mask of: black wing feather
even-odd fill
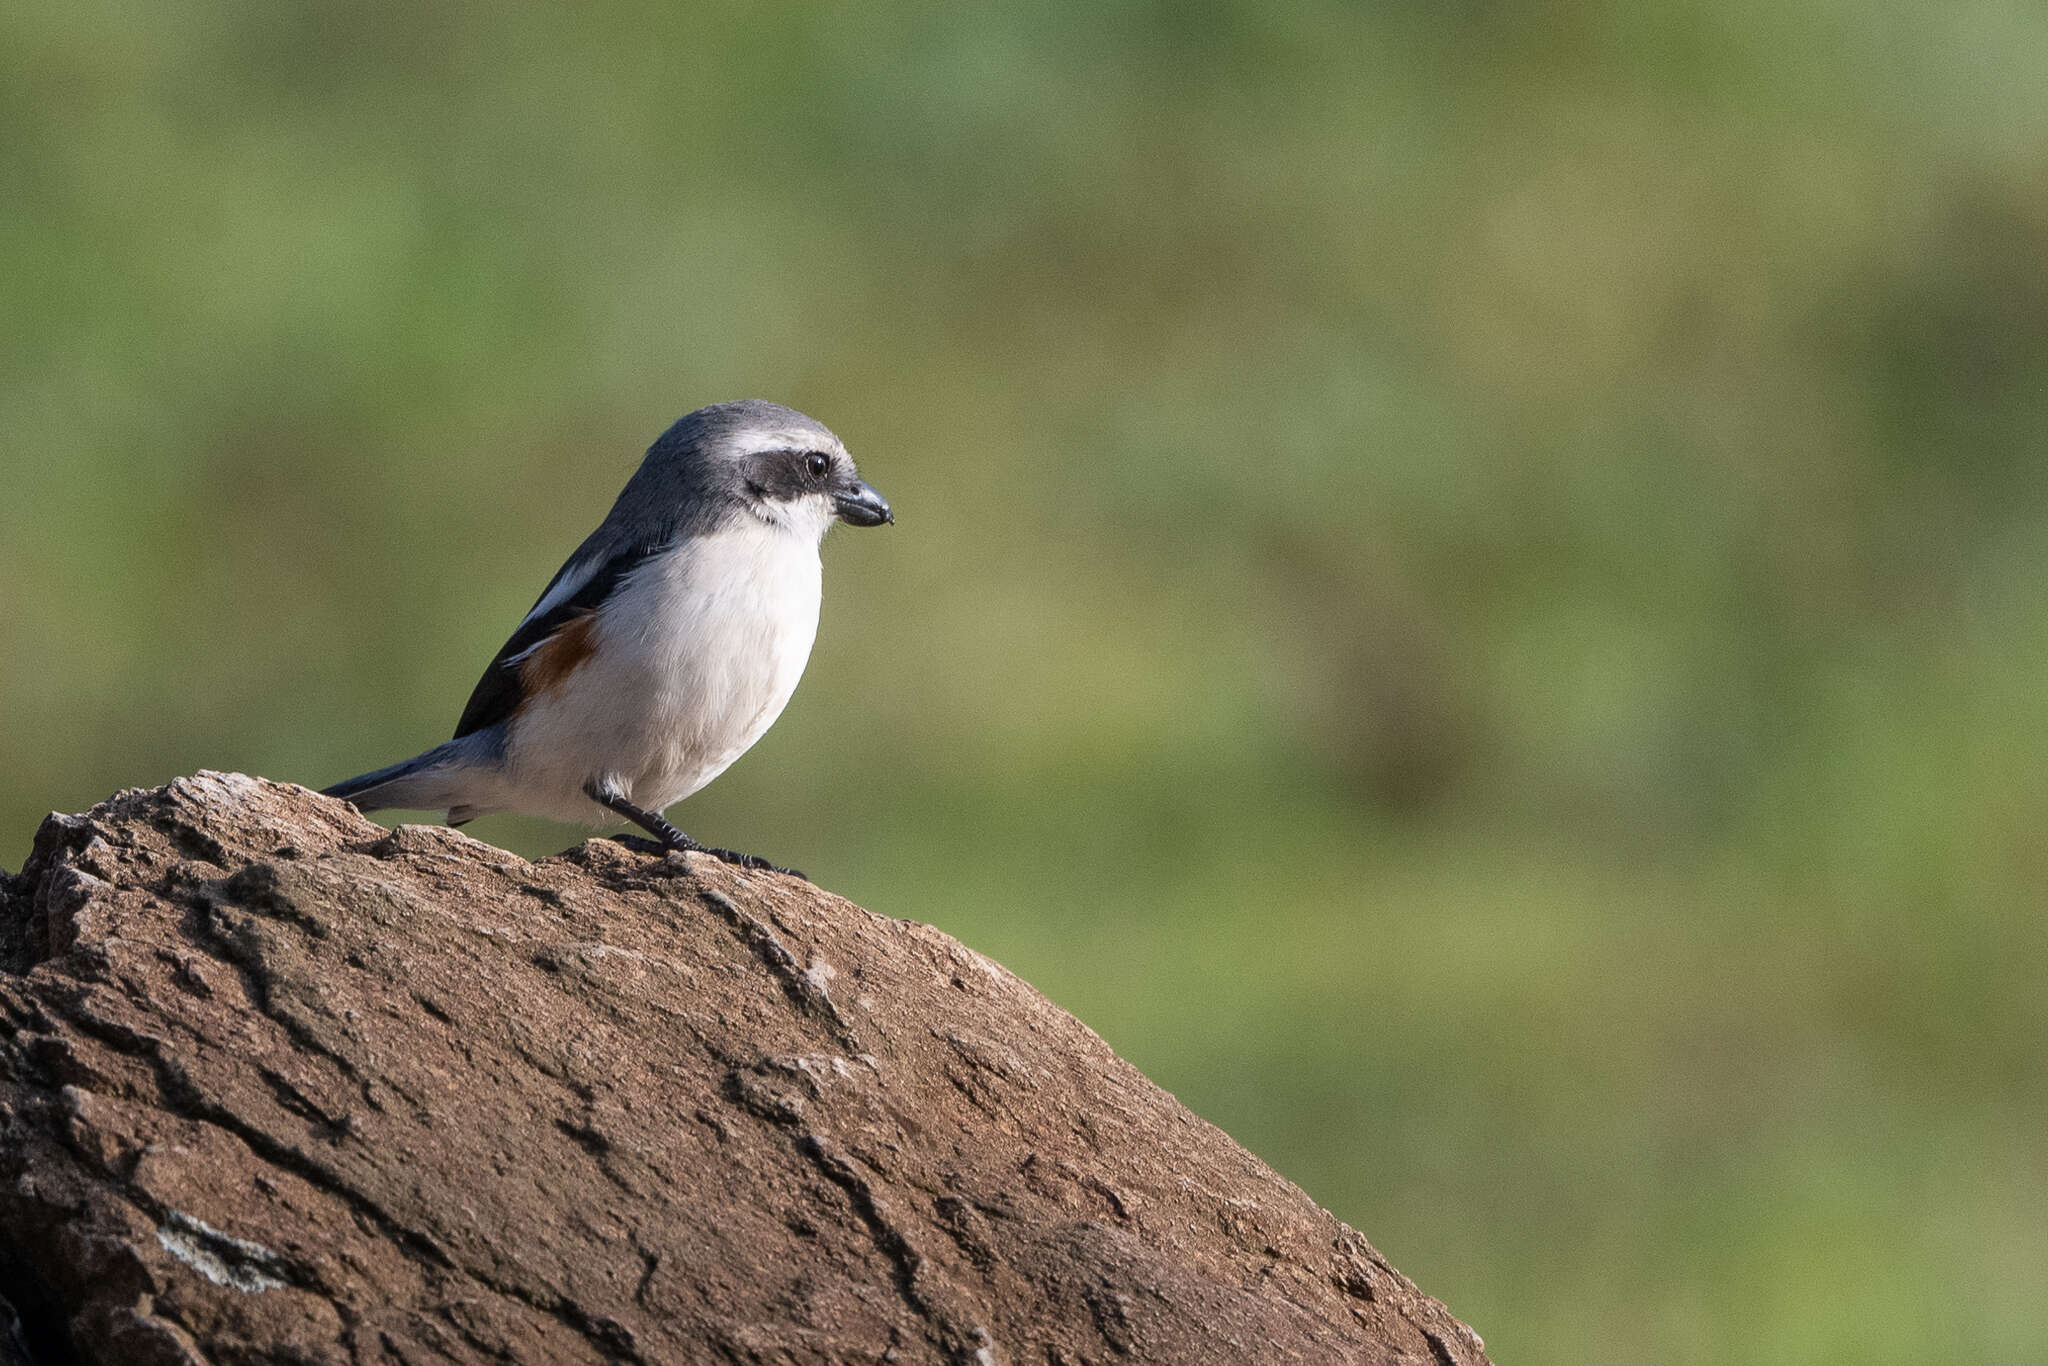
[[[547,611],[524,622],[503,645],[478,682],[461,715],[453,738],[459,739],[508,719],[523,700],[519,665],[511,661],[542,642],[571,621],[598,609],[612,595],[624,577],[665,547],[665,542],[630,546],[603,562],[576,592]],[[555,580],[569,569],[566,564]]]

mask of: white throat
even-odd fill
[[[815,551],[837,517],[830,499],[822,494],[810,494],[803,497],[786,501],[752,501],[747,507],[759,522],[806,541]]]

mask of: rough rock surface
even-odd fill
[[[733,1362],[738,1363],[1483,1362],[1478,1340],[1335,1218],[1118,1058],[1092,1033],[1003,969],[930,927],[878,917],[810,885],[693,856],[645,856],[601,839],[535,864],[440,827],[381,828],[309,790],[209,772],[45,822],[27,868],[0,895],[0,1294],[20,1316],[11,1341],[0,1315],[0,1362]]]

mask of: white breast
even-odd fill
[[[821,568],[816,541],[751,519],[746,526],[691,539],[634,572],[602,611],[591,658],[546,697],[529,701],[514,732],[507,756],[529,811],[582,820],[614,820],[581,795],[586,780],[609,777],[637,805],[656,811],[702,788],[754,744],[782,712],[801,676],[815,637],[821,598]]]

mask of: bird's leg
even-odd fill
[[[590,799],[646,830],[658,840],[660,849],[687,852],[703,852],[731,864],[753,870],[771,871],[809,881],[801,871],[776,865],[758,856],[702,845],[665,819],[661,814],[640,808],[594,780],[583,788]]]
[[[663,849],[687,852],[704,851],[705,847],[669,822],[661,815],[636,806],[606,786],[593,780],[585,784],[584,793],[592,800],[646,830],[657,839]]]

